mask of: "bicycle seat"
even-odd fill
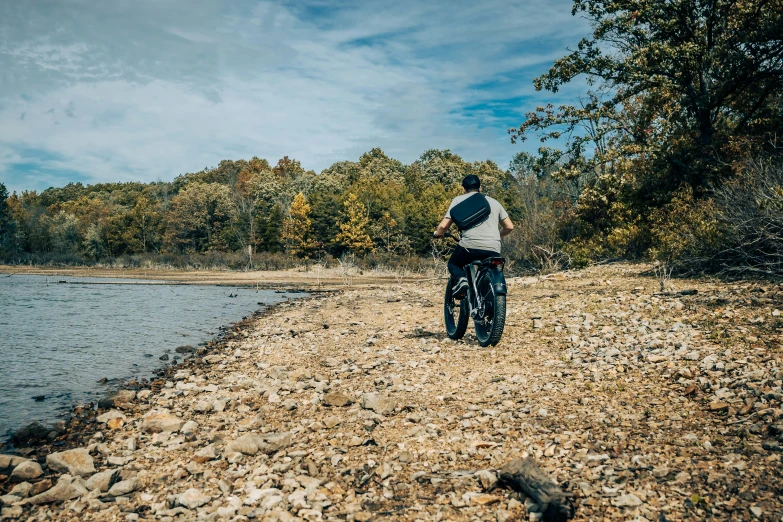
[[[505,258],[501,257],[491,257],[483,260],[475,261],[470,264],[480,267],[484,266],[489,265],[501,266],[505,264]]]

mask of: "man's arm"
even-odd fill
[[[502,227],[500,233],[501,238],[505,237],[510,234],[514,230],[514,226],[510,218],[507,217],[500,222]]]
[[[444,218],[440,223],[435,231],[433,235],[436,237],[443,237],[446,232],[447,232],[449,228],[452,223],[452,218]]]

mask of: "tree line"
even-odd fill
[[[320,173],[304,169],[298,161],[284,156],[273,166],[263,159],[221,161],[217,167],[179,176],[171,182],[137,183],[69,184],[64,187],[10,194],[0,184],[0,217],[2,253],[6,262],[29,259],[28,254],[49,254],[73,260],[98,261],[132,255],[149,254],[189,255],[222,252],[248,253],[248,261],[257,253],[281,254],[298,259],[317,259],[327,256],[339,257],[347,253],[362,257],[371,254],[388,257],[429,256],[431,232],[442,217],[452,197],[461,192],[461,179],[472,172],[483,179],[487,192],[502,201],[512,213],[518,213],[515,176],[490,161],[469,163],[447,150],[429,150],[409,166],[389,157],[377,147],[355,161],[338,162]]]

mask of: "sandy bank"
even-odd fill
[[[493,488],[496,469],[513,458],[530,455],[574,497],[578,520],[780,519],[783,514],[783,436],[782,383],[783,287],[764,284],[717,284],[679,280],[663,295],[656,280],[639,277],[636,267],[613,266],[593,269],[555,279],[510,279],[507,330],[499,346],[482,350],[471,334],[458,343],[445,339],[441,317],[441,286],[435,283],[388,285],[353,289],[280,305],[234,333],[223,343],[144,390],[124,395],[100,417],[100,433],[82,444],[82,453],[3,464],[7,475],[24,463],[24,486],[2,500],[4,517],[64,520],[539,520],[540,506],[505,487]],[[47,480],[56,485],[58,499],[30,495]],[[5,478],[0,490],[6,496],[18,486]]]

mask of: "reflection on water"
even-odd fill
[[[35,420],[50,423],[74,405],[95,400],[108,390],[96,382],[101,379],[151,378],[152,371],[174,361],[175,348],[182,345],[195,345],[214,337],[220,326],[239,320],[266,305],[288,299],[288,295],[265,290],[207,286],[132,284],[93,284],[127,282],[131,280],[88,278],[72,278],[0,274],[0,437]],[[158,358],[168,352],[170,359],[166,364]],[[56,283],[66,279],[68,284]]]

